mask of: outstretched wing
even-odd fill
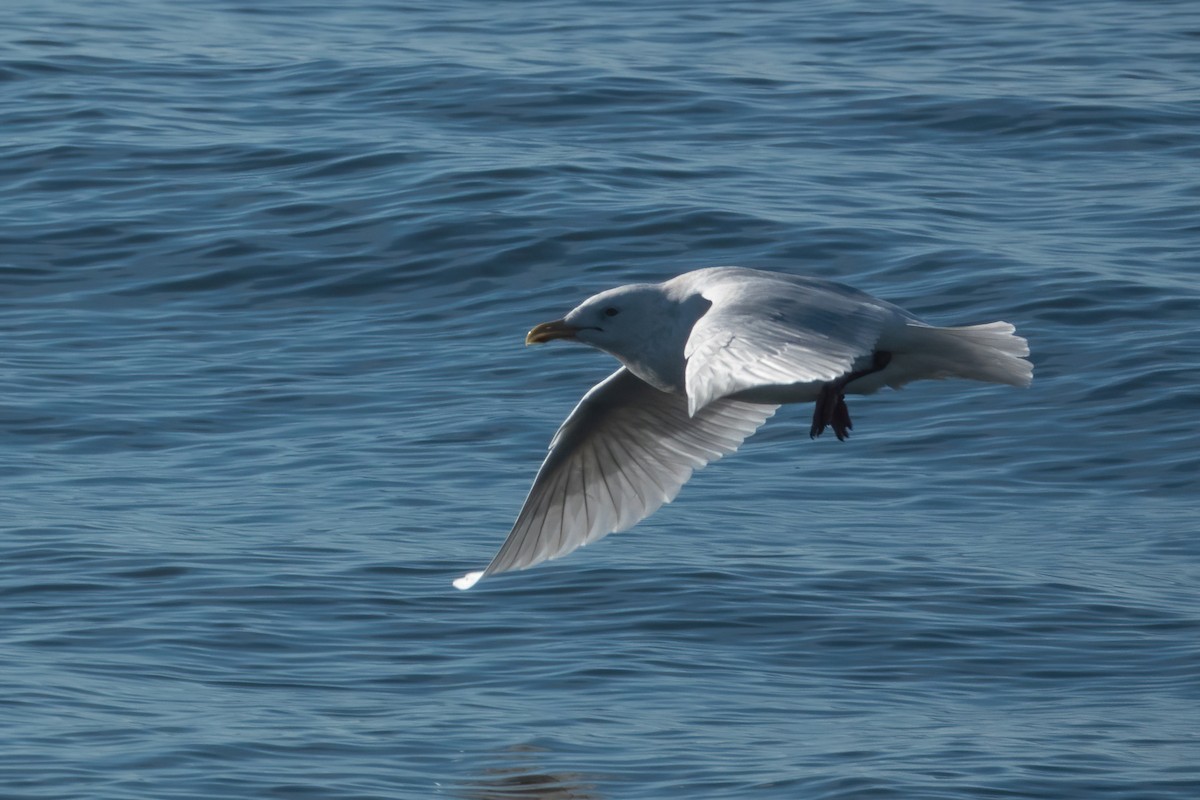
[[[722,270],[710,270],[710,283],[701,294],[713,304],[693,328],[685,349],[687,361],[685,380],[690,412],[695,415],[715,400],[748,389],[765,386],[831,381],[851,370],[856,360],[871,353],[887,322],[906,315],[896,307],[841,284],[763,272],[730,269],[731,280],[720,280]],[[754,281],[743,277],[748,271],[754,273]]]
[[[527,567],[565,555],[612,532],[625,530],[673,499],[695,470],[733,451],[774,413],[777,407],[729,400],[716,400],[694,416],[689,416],[686,397],[656,390],[623,367],[588,391],[558,430],[511,532],[485,571],[470,573],[454,582],[456,588],[467,589],[482,577]]]

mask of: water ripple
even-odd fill
[[[133,17],[114,7],[21,2],[6,11],[0,225],[0,436],[6,444],[0,549],[0,783],[13,798],[464,797],[1055,797],[1192,799],[1200,788],[1193,708],[1200,683],[1195,498],[1200,482],[1196,424],[1197,208],[1196,12],[1190,3],[930,4],[658,4],[313,4],[143,3]],[[859,401],[853,441],[808,441],[804,409],[785,409],[737,454],[697,474],[675,505],[591,549],[463,595],[447,583],[499,544],[556,425],[612,362],[580,348],[523,348],[523,332],[601,289],[722,262],[816,274],[853,283],[943,325],[1009,319],[1030,339],[1037,373],[1030,391],[934,383]]]

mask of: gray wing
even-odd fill
[[[871,353],[887,322],[909,316],[897,307],[841,284],[739,269],[715,271],[715,280],[701,292],[713,304],[692,330],[684,352],[687,362],[685,379],[690,413],[696,413],[718,398],[761,386],[831,381],[851,370],[856,360]]]
[[[470,573],[454,582],[456,587],[466,590],[482,577],[530,566],[565,555],[612,532],[625,530],[673,499],[695,470],[734,450],[772,415],[778,407],[719,399],[694,416],[689,416],[686,397],[656,390],[622,367],[588,392],[558,430],[511,532],[485,571]]]

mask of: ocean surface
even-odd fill
[[[416,799],[1000,798],[1194,800],[1200,791],[1200,6],[1193,1],[803,2],[313,2],[6,0],[0,18],[0,790],[2,800]],[[604,288],[724,263],[836,278],[904,306],[936,325],[1009,320],[1030,340],[1037,372],[1030,390],[933,381],[855,401],[853,439],[808,439],[809,407],[785,408],[737,453],[698,473],[677,500],[638,526],[559,561],[455,591],[451,579],[486,564],[506,534],[553,432],[583,392],[615,367],[607,355],[566,344],[524,348],[524,332]]]

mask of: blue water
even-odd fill
[[[1200,337],[1200,5],[1179,2],[587,2],[289,3],[6,1],[0,19],[0,797],[135,800],[261,798],[1112,798],[1200,798]],[[932,382],[855,401],[852,440],[807,439],[809,408],[785,409],[740,451],[697,475],[676,501],[636,528],[554,563],[455,592],[450,579],[484,565],[504,536],[556,425],[613,362],[587,348],[522,346],[524,332],[600,289],[722,263],[839,278],[942,324],[1011,320],[1030,341],[1037,370],[1031,390]]]

